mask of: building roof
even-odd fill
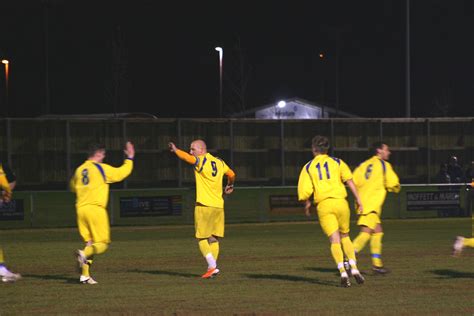
[[[288,99],[281,100],[287,103],[296,103],[305,106],[314,108],[321,109],[325,112],[331,114],[332,117],[341,117],[356,118],[360,116],[343,111],[335,109],[335,108],[308,101],[301,98],[296,97]],[[276,103],[271,103],[258,107],[254,108],[241,112],[232,114],[231,116],[236,118],[241,117],[248,117],[248,116],[256,113],[256,112],[267,108],[276,106]]]

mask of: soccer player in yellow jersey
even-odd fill
[[[1,192],[0,201],[0,205],[10,202],[12,196],[12,192],[16,184],[16,179],[15,175],[11,170],[7,164],[0,162],[0,188]],[[12,272],[5,266],[3,250],[4,249],[0,248],[0,276],[3,282],[14,282],[20,279],[21,275]]]
[[[207,152],[206,143],[202,140],[194,140],[190,146],[190,154],[177,148],[175,144],[171,142],[169,144],[170,151],[176,154],[179,158],[192,165],[194,170],[196,182],[196,201],[194,213],[195,225],[195,236],[198,240],[199,248],[207,262],[208,266],[207,272],[201,276],[206,279],[216,276],[220,271],[217,267],[217,261],[219,253],[219,238],[224,237],[224,207],[223,192],[222,188],[223,184],[223,176],[227,175],[227,184],[224,190],[224,194],[232,194],[234,184],[235,174],[227,165],[223,160],[214,156]]]
[[[464,247],[474,248],[474,237],[470,238],[463,237],[461,236],[457,236],[453,245],[453,256],[460,256],[462,252]],[[472,232],[474,235],[474,217],[472,217]],[[471,186],[474,190],[474,181],[472,183],[471,181]],[[471,179],[467,179],[470,180],[474,180],[472,177]]]
[[[84,163],[77,168],[71,181],[71,190],[76,193],[76,207],[78,228],[81,236],[86,244],[84,249],[76,251],[77,258],[81,271],[80,282],[84,284],[98,284],[90,275],[90,268],[94,256],[104,253],[107,249],[110,242],[110,225],[106,208],[108,200],[109,190],[109,184],[121,181],[127,177],[132,172],[135,150],[132,143],[127,142],[124,150],[126,157],[122,166],[116,168],[102,162],[107,154],[104,146],[97,144],[92,144],[89,149],[89,157]]]
[[[474,248],[474,237],[470,238],[466,238],[461,236],[457,236],[455,242],[453,246],[453,256],[460,256],[462,252],[463,248],[467,247]]]
[[[312,150],[314,158],[304,165],[299,176],[298,187],[298,200],[306,202],[305,209],[306,215],[309,216],[309,211],[311,204],[310,198],[313,194],[314,201],[317,205],[317,212],[320,224],[324,232],[329,238],[331,245],[330,250],[341,276],[341,286],[346,287],[351,286],[349,278],[348,272],[352,274],[358,283],[362,284],[364,280],[357,267],[355,254],[352,243],[349,236],[350,224],[350,211],[348,203],[346,199],[347,193],[344,183],[348,185],[352,192],[360,208],[362,208],[358,193],[352,180],[352,174],[346,163],[340,159],[328,156],[329,141],[326,137],[317,135],[312,140]],[[344,264],[344,252],[349,259],[350,271],[346,271]]]
[[[361,163],[354,171],[354,182],[356,186],[363,204],[364,208],[357,210],[358,218],[357,225],[360,226],[360,233],[354,240],[354,248],[357,254],[362,250],[370,239],[370,248],[374,273],[383,274],[389,272],[384,266],[382,260],[382,238],[384,234],[381,223],[381,219],[382,207],[386,197],[387,191],[398,193],[400,189],[399,179],[388,160],[391,153],[387,144],[380,142],[375,142],[372,147],[374,156]]]

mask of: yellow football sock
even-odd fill
[[[4,257],[3,250],[4,249],[0,248],[0,264],[4,263]]]
[[[108,244],[106,243],[95,243],[90,246],[86,246],[84,249],[84,253],[87,259],[94,255],[103,253],[107,250],[108,246]]]
[[[465,247],[469,247],[474,248],[474,238],[465,238],[463,242],[463,246]],[[0,257],[1,258],[1,255]],[[0,261],[1,263],[1,260]]]
[[[209,244],[210,246],[211,251],[213,256],[216,261],[217,261],[219,253],[219,242],[213,242]]]
[[[371,237],[371,235],[369,233],[365,232],[360,232],[358,236],[353,240],[353,244],[354,250],[358,253],[362,251],[362,250],[370,239]]]
[[[334,260],[338,266],[338,269],[341,271],[339,272],[343,272],[345,271],[342,262],[343,264],[343,257],[344,257],[342,248],[340,243],[331,243],[331,248],[330,248],[332,256],[333,256]]]
[[[352,259],[355,263],[356,260],[356,257],[353,244],[349,237],[343,237],[341,240],[342,247],[344,252],[348,259]]]
[[[199,248],[203,256],[205,257],[210,253],[212,254],[211,248],[207,239],[202,239],[200,240],[199,241]]]
[[[90,275],[90,271],[89,273],[90,267],[91,263],[92,265],[92,260],[87,260],[87,264],[83,264],[82,269],[82,275],[85,276],[89,277]]]
[[[383,232],[379,232],[381,233],[376,233],[372,234],[370,243],[370,247],[372,259],[372,262],[373,266],[378,267],[383,267],[382,256],[382,238],[384,234]]]

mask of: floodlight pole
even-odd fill
[[[410,0],[406,0],[406,69],[405,73],[406,77],[406,94],[405,98],[406,106],[406,117],[409,118],[411,117],[411,96],[410,67]]]
[[[9,113],[9,60],[5,59],[4,59],[1,61],[3,65],[4,63],[5,71],[5,105],[6,117],[8,117]]]
[[[223,49],[220,47],[216,47],[215,50],[219,52],[219,117],[223,118],[223,91],[222,83],[223,71]]]

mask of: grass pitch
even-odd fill
[[[366,276],[366,283],[360,286],[353,282],[352,288],[340,288],[338,275],[331,257],[327,240],[317,222],[226,225],[226,238],[222,241],[219,262],[221,273],[216,279],[203,280],[199,277],[207,269],[193,236],[193,226],[115,227],[111,230],[113,241],[107,253],[95,259],[92,274],[99,285],[79,285],[72,251],[83,246],[75,229],[0,230],[0,237],[9,267],[25,277],[15,284],[0,284],[0,315],[101,314],[218,315],[357,314],[419,314],[472,315],[474,311],[474,249],[466,249],[460,258],[450,257],[452,243],[455,235],[471,235],[471,219],[457,219],[384,220],[384,262],[393,272],[386,276],[376,276],[371,274],[368,245],[359,258],[359,267]],[[354,226],[350,237],[356,237],[357,230]]]

